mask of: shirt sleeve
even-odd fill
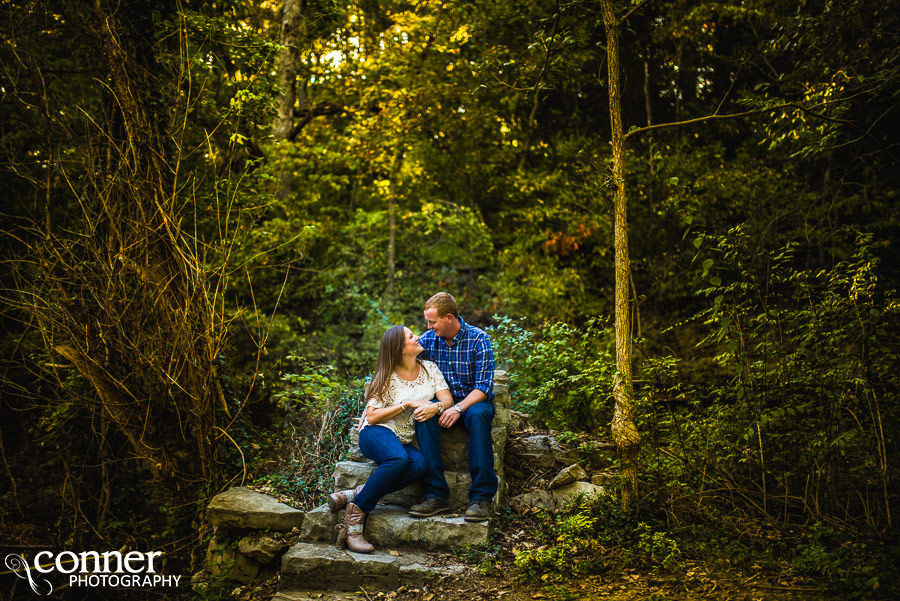
[[[484,334],[477,339],[474,348],[475,380],[474,389],[480,390],[486,394],[489,399],[493,395],[494,362],[494,357],[490,340],[488,336]]]
[[[435,391],[436,392],[443,390],[448,390],[449,388],[441,371],[435,363],[429,361],[427,367],[430,378]]]

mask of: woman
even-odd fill
[[[417,337],[405,326],[395,326],[387,330],[382,338],[376,371],[366,393],[368,398],[364,417],[360,426],[359,447],[363,454],[377,463],[378,467],[363,485],[354,490],[346,490],[331,494],[328,501],[332,513],[346,506],[346,513],[338,529],[337,546],[356,552],[369,553],[375,548],[366,541],[363,535],[365,520],[380,498],[389,493],[406,487],[422,478],[426,467],[424,455],[412,444],[415,439],[414,421],[426,420],[443,411],[443,407],[452,405],[452,398],[441,372],[433,362],[418,360],[418,355],[423,349]],[[438,402],[430,402],[436,397]]]

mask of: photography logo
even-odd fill
[[[46,550],[38,553],[30,561],[21,554],[8,554],[5,558],[5,567],[19,578],[26,581],[35,594],[45,596],[53,593],[53,583],[45,576],[53,574],[61,575],[68,586],[74,588],[118,588],[165,587],[178,586],[182,576],[168,576],[157,573],[161,551],[144,552],[132,551],[125,553],[118,551],[84,551],[77,553],[70,551],[51,552]]]

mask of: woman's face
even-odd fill
[[[416,356],[425,349],[419,344],[419,337],[414,334],[410,329],[404,328],[405,341],[402,354]]]

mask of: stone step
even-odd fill
[[[374,462],[342,461],[336,464],[334,475],[334,491],[354,488],[364,483],[375,470],[377,466]],[[471,485],[471,477],[467,471],[448,470],[444,474],[450,489],[449,505],[453,511],[465,511],[469,504],[468,490]],[[389,494],[382,498],[381,502],[409,507],[421,500],[422,486],[419,482],[400,490]],[[502,474],[502,463],[495,453],[495,466],[501,468],[498,474],[499,483],[498,491],[502,493],[505,483]],[[500,493],[495,499],[495,503],[499,501]]]
[[[426,518],[416,518],[408,515],[408,508],[396,505],[378,505],[367,517],[364,534],[367,540],[377,548],[401,545],[408,545],[448,551],[468,545],[479,545],[487,542],[490,531],[489,522],[466,522],[461,513],[439,515]],[[307,514],[301,531],[300,540],[304,542],[334,542],[336,538],[335,526],[343,519],[344,511],[331,513],[326,503]]]
[[[446,470],[468,471],[468,433],[461,426],[442,431],[441,445],[442,457]],[[503,461],[508,433],[506,427],[498,426],[492,429],[493,446],[495,453],[495,467],[499,475],[502,471]],[[364,462],[370,461],[361,452],[358,445],[359,433],[356,427],[352,427],[350,433],[350,446],[346,460]]]
[[[304,519],[304,512],[290,507],[267,495],[256,492],[244,487],[232,487],[214,497],[207,508],[206,519],[215,526],[243,529],[266,529],[276,531],[290,531],[295,527],[300,528]]]
[[[305,590],[339,590],[352,591],[362,586],[369,590],[377,589],[388,590],[395,589],[404,584],[418,584],[446,576],[461,576],[466,569],[459,566],[449,567],[434,564],[423,551],[405,548],[382,548],[370,554],[359,554],[336,548],[333,543],[297,543],[281,559],[280,585],[278,595],[288,600]]]

